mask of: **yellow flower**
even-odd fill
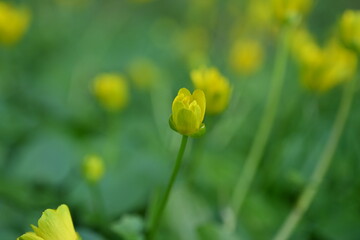
[[[356,69],[357,59],[355,54],[341,46],[340,42],[331,39],[325,48],[320,48],[311,35],[306,29],[299,29],[292,37],[292,51],[296,60],[300,66],[300,75],[303,86],[310,90],[320,93],[325,92],[345,81],[349,80],[354,76]]]
[[[123,76],[118,74],[110,73],[106,73],[97,76],[94,81],[94,86],[93,90],[95,95],[103,106],[110,111],[115,111],[120,110],[124,108],[128,102],[129,95],[128,91],[128,86]]]
[[[258,70],[262,64],[263,61],[264,51],[260,43],[253,39],[243,39],[236,42],[231,49],[229,57],[230,66],[237,72],[244,75],[250,75]]]
[[[88,155],[90,156],[86,156],[83,162],[83,173],[85,178],[88,182],[93,183],[97,182],[103,177],[105,170],[104,164],[102,159],[99,156],[95,155]]]
[[[189,90],[185,88],[181,88],[179,91],[172,104],[172,114],[170,118],[170,126],[176,131],[183,135],[192,136],[201,135],[205,129],[205,125],[202,123],[204,118],[206,106],[206,101],[204,92],[201,90],[195,90],[192,95]]]
[[[207,104],[206,113],[213,114],[217,114],[223,111],[228,105],[231,92],[230,84],[226,78],[220,74],[220,72],[215,68],[202,68],[191,71],[191,78],[195,88],[203,90],[205,94]]]
[[[272,14],[269,10],[271,7],[271,2],[267,0],[252,0],[248,2],[247,15],[246,21],[248,22],[251,29],[248,29],[252,31],[255,30],[262,32],[270,31],[273,26],[272,25]]]
[[[272,0],[273,8],[274,15],[275,19],[281,23],[297,22],[301,20],[303,16],[307,14],[310,9],[312,5],[313,0]]]
[[[69,209],[67,205],[63,205],[59,206],[56,210],[50,209],[45,210],[42,215],[38,222],[38,227],[31,225],[34,232],[30,232],[26,233],[18,238],[16,240],[80,240],[80,237],[75,231]]]
[[[348,10],[346,11],[345,11],[341,18],[340,23],[339,30],[340,38],[346,47],[353,49],[359,52],[360,52],[360,11]]]
[[[160,71],[156,65],[150,60],[145,58],[140,58],[135,60],[130,64],[129,69],[129,74],[131,78],[139,89],[148,89],[150,88],[159,80],[160,76]]]
[[[218,0],[190,0],[190,7],[195,8],[197,8],[199,11],[203,10],[202,11],[213,8],[215,5],[216,7],[216,1]]]
[[[293,33],[291,41],[291,49],[294,56],[294,57],[297,61],[302,67],[303,68],[308,68],[306,67],[314,68],[315,66],[319,66],[322,62],[323,58],[323,54],[322,50],[317,44],[314,39],[311,35],[306,29],[302,28],[299,29]]]
[[[321,64],[306,68],[301,74],[302,82],[306,88],[320,93],[325,92],[338,85],[353,78],[356,72],[357,63],[357,59],[356,55],[352,52],[342,47],[339,43],[335,41],[331,41],[326,47],[323,51]]]
[[[0,43],[7,45],[15,44],[23,35],[27,29],[30,21],[30,15],[28,10],[23,8],[17,8],[5,2],[0,2]]]

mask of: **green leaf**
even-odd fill
[[[181,239],[192,240],[197,240],[197,227],[204,222],[211,220],[211,212],[206,200],[204,199],[186,185],[184,184],[177,184],[171,193],[168,203],[165,210],[165,215],[163,221],[171,230],[171,232],[174,232],[177,238]],[[172,240],[176,237],[171,237]]]
[[[118,234],[126,240],[143,240],[144,238],[143,234],[144,232],[144,226],[145,226],[143,218],[137,215],[124,215],[120,220],[112,225],[112,230]]]
[[[12,176],[22,180],[42,182],[49,184],[58,184],[62,182],[70,171],[71,171],[82,158],[73,139],[70,137],[56,130],[47,129],[41,132],[32,138],[27,145],[23,146],[19,153],[19,157],[13,160],[18,162],[12,173]]]

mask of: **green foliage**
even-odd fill
[[[237,75],[228,65],[228,54],[236,29],[241,30],[246,1],[215,1],[215,7],[200,11],[194,7],[192,1],[158,0],[140,4],[134,1],[66,0],[35,1],[13,1],[28,6],[32,14],[30,27],[19,43],[10,47],[0,46],[0,240],[14,239],[30,230],[30,224],[35,224],[44,210],[65,203],[70,207],[75,227],[84,240],[145,240],[149,218],[158,201],[151,198],[161,194],[167,183],[177,152],[181,136],[169,128],[168,117],[171,113],[171,103],[179,87],[193,89],[189,74],[194,65],[215,65],[232,83],[233,93],[230,105],[222,115],[214,117],[205,116],[206,133],[200,138],[189,139],[183,165],[161,222],[159,239],[214,240],[271,239],[291,209],[313,170],[328,138],[340,100],[341,86],[321,95],[315,95],[304,90],[298,80],[300,72],[290,58],[278,114],[257,173],[238,219],[235,231],[229,230],[224,213],[229,206],[232,190],[244,164],[256,132],[269,88],[269,77],[272,71],[275,40],[273,33],[261,37],[267,56],[261,70],[249,77]],[[291,239],[333,239],[354,240],[359,238],[360,183],[359,172],[360,95],[357,93],[344,133],[324,182],[313,203]],[[92,91],[92,81],[96,75],[105,72],[116,72],[124,75],[130,87],[129,105],[121,112],[110,113],[101,107]],[[309,27],[321,43],[328,38],[338,17],[345,8],[357,7],[358,1],[318,1],[308,20]],[[101,206],[95,206],[93,193],[81,174],[81,162],[87,154],[98,154],[105,160],[106,173],[98,186]],[[148,58],[162,71],[157,84],[147,89],[138,89],[129,75],[129,63],[140,57]],[[194,27],[203,28],[204,32],[188,36],[181,35]],[[202,55],[188,56],[205,47],[206,60],[200,61]],[[203,37],[207,39],[198,46],[191,46]],[[102,209],[103,216],[97,216],[97,209]],[[187,42],[183,47],[179,38]],[[84,2],[76,5],[70,2]]]
[[[142,240],[144,239],[143,235],[144,231],[144,222],[142,218],[142,217],[134,215],[124,215],[121,219],[113,224],[112,229],[126,240]]]

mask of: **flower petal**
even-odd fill
[[[66,205],[60,205],[57,210],[49,209],[45,210],[38,222],[39,227],[32,226],[36,234],[41,237],[45,240],[75,240],[78,238],[74,228],[69,209]]]
[[[193,98],[197,103],[199,106],[201,110],[200,120],[200,124],[203,121],[205,113],[206,107],[206,100],[204,92],[201,90],[198,89],[193,92]]]
[[[175,123],[176,124],[177,115],[180,109],[186,108],[185,107],[185,106],[182,100],[184,98],[181,96],[177,96],[174,100],[172,106],[173,120]]]
[[[178,132],[184,135],[191,135],[195,133],[198,129],[197,122],[198,121],[195,115],[191,110],[187,109],[183,108],[185,109],[182,109],[178,112],[177,117],[174,121]]]
[[[190,104],[189,108],[191,112],[192,111],[194,113],[196,120],[196,128],[197,130],[200,126],[202,122],[201,118],[203,117],[202,115],[202,111],[200,107],[196,101],[194,101]]]
[[[181,88],[178,92],[178,96],[182,94],[186,96],[191,96],[191,94],[189,90],[185,88]]]
[[[18,238],[16,239],[19,240],[44,240],[44,239],[38,236],[33,232],[29,232],[24,234]]]

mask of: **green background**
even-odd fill
[[[180,87],[193,88],[189,75],[191,68],[186,60],[186,55],[191,47],[179,47],[174,36],[191,26],[202,26],[208,37],[208,64],[216,66],[236,87],[234,93],[239,99],[220,116],[205,118],[209,132],[200,140],[190,140],[185,156],[184,164],[166,211],[160,234],[160,239],[270,239],[284,220],[311,174],[329,135],[341,97],[341,86],[321,95],[309,92],[300,86],[297,65],[289,58],[285,84],[277,117],[260,166],[241,212],[236,236],[228,236],[221,226],[222,214],[226,209],[234,185],[250,148],[259,123],[266,98],[273,65],[275,42],[273,37],[261,39],[267,52],[262,69],[250,77],[237,76],[230,68],[227,59],[231,41],[229,34],[237,17],[228,13],[230,2],[242,16],[246,1],[215,1],[213,8],[207,12],[193,10],[193,1],[159,0],[142,4],[126,1],[90,1],[83,5],[62,5],[52,1],[32,0],[15,2],[30,7],[32,18],[30,26],[22,40],[13,47],[0,46],[0,240],[14,239],[30,229],[29,224],[35,224],[43,211],[65,203],[70,207],[76,228],[85,240],[110,239],[107,235],[92,222],[93,207],[91,193],[81,174],[81,163],[85,155],[94,153],[103,157],[107,170],[100,186],[105,212],[115,232],[119,232],[128,239],[139,239],[131,234],[143,224],[141,218],[145,216],[150,202],[165,186],[179,146],[181,136],[170,129],[168,125],[172,101]],[[312,204],[291,239],[350,239],[360,239],[360,149],[359,145],[360,127],[360,100],[358,88],[345,130],[326,178]],[[99,106],[91,91],[92,81],[96,75],[103,72],[118,72],[127,77],[130,87],[130,102],[123,111],[110,115]],[[329,38],[341,13],[348,8],[360,8],[358,1],[316,1],[307,21],[310,30],[321,45]],[[129,63],[140,57],[151,59],[162,72],[159,84],[150,90],[138,90],[128,75]],[[200,155],[196,170],[191,168],[192,159]],[[203,144],[203,153],[197,152],[196,147]]]

